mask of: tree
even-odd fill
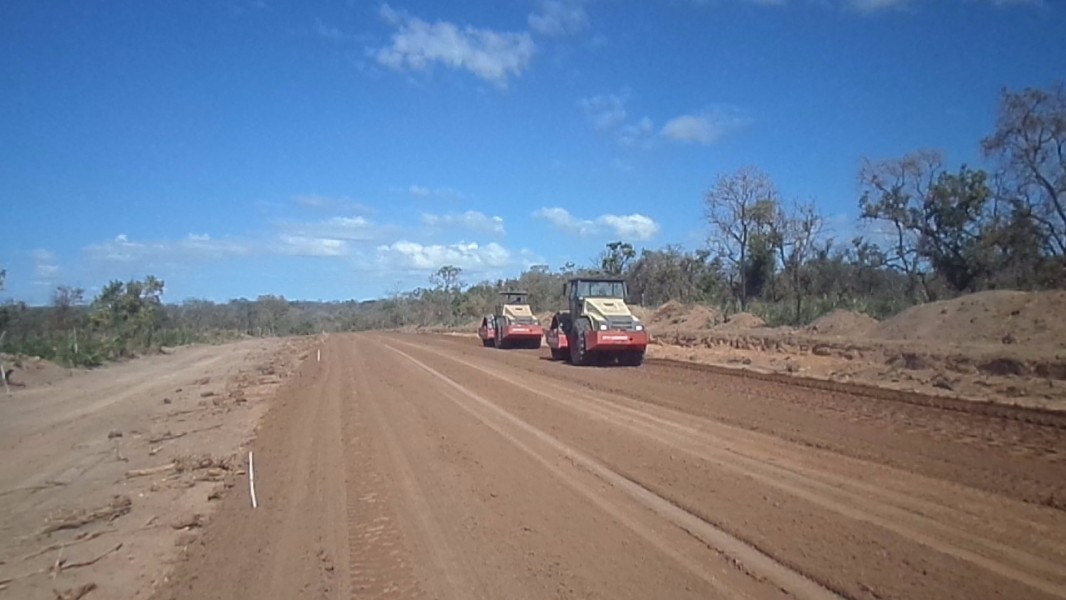
[[[660,250],[644,250],[632,264],[628,272],[631,294],[644,305],[653,306],[672,300],[683,302],[710,301],[723,287],[720,263],[710,259],[710,250],[703,249],[692,252],[686,252],[678,246],[668,246]]]
[[[1044,250],[1051,256],[1061,258],[1066,255],[1066,87],[1060,82],[1045,90],[1027,88],[1019,92],[1003,91],[998,119],[994,133],[983,140],[982,145],[986,156],[998,158],[1000,162],[1000,172],[1015,202],[1023,208],[1024,213],[1038,224],[1044,240]]]
[[[751,278],[765,274],[767,252],[772,258],[772,252],[766,239],[760,239],[760,235],[765,235],[777,209],[777,191],[769,176],[755,167],[745,167],[732,174],[719,175],[713,187],[705,196],[705,216],[712,230],[710,244],[718,253],[732,264],[739,278],[739,284],[736,294],[742,310],[746,309],[753,287]]]
[[[897,159],[874,162],[866,160],[860,172],[859,178],[863,191],[859,201],[862,219],[885,225],[890,247],[885,253],[887,265],[900,271],[906,275],[908,283],[907,293],[912,302],[918,302],[931,296],[922,257],[918,250],[920,204],[927,195],[941,170],[942,158],[938,151],[922,150]]]
[[[454,293],[460,291],[464,284],[461,280],[462,270],[460,267],[449,265],[441,266],[430,278],[430,282],[437,288],[448,293]]]
[[[289,327],[288,315],[290,311],[290,304],[283,296],[267,295],[260,295],[256,300],[255,312],[258,325],[266,335],[274,336],[287,334]]]
[[[932,267],[955,292],[976,291],[980,283],[988,280],[995,267],[992,243],[995,236],[994,225],[988,217],[987,208],[992,193],[986,182],[987,176],[982,170],[972,171],[963,166],[957,174],[941,173],[922,201],[920,215],[915,215],[915,226],[919,234],[918,254],[929,260]]]
[[[135,350],[146,350],[152,346],[154,333],[163,316],[161,297],[164,289],[164,282],[149,274],[143,281],[133,280],[124,283],[120,281],[112,281],[105,286],[90,305],[90,322],[95,330],[107,338],[108,352],[111,356],[124,356]]]
[[[630,260],[637,256],[633,247],[630,243],[619,241],[615,241],[607,244],[605,249],[600,256],[600,267],[604,274],[611,276],[620,276],[625,273],[626,267]]]
[[[56,328],[60,330],[64,330],[69,326],[72,316],[75,307],[82,304],[84,300],[84,289],[63,285],[56,287],[53,293],[52,298],[53,313],[52,317]]]
[[[809,290],[810,279],[806,275],[804,267],[815,252],[815,245],[822,229],[824,221],[814,204],[795,204],[789,212],[778,210],[773,223],[773,235],[782,267],[789,281],[794,303],[794,323],[799,324],[802,320],[803,299]]]

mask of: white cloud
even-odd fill
[[[629,115],[626,106],[630,91],[625,89],[617,94],[608,94],[589,97],[580,100],[579,105],[597,129],[610,135],[620,144],[626,146],[633,146],[650,140],[654,133],[654,123],[649,117],[645,116],[633,122],[627,122]]]
[[[316,34],[323,38],[336,42],[342,41],[345,37],[337,27],[326,25],[321,19],[317,18],[315,20],[315,30]]]
[[[629,215],[603,215],[597,221],[607,228],[613,231],[616,236],[623,239],[644,240],[650,239],[656,235],[661,227],[649,217],[641,214],[631,214]]]
[[[348,254],[348,244],[343,240],[337,239],[284,234],[279,237],[281,245],[278,249],[279,253],[297,256],[326,257],[341,256]]]
[[[379,246],[377,250],[379,265],[388,268],[428,271],[433,271],[445,265],[456,266],[471,272],[482,272],[507,266],[511,263],[511,254],[507,249],[496,243],[482,244],[464,242],[448,245],[425,245],[411,241],[401,240],[388,245]]]
[[[348,217],[344,216],[337,216],[325,220],[310,222],[287,222],[281,224],[282,233],[303,238],[323,238],[348,241],[366,241],[377,240],[389,233],[389,228],[379,226],[365,217],[359,216]]]
[[[244,242],[229,240],[215,240],[206,234],[189,234],[184,239],[147,242],[132,241],[126,234],[120,234],[112,240],[87,246],[83,251],[90,260],[102,262],[129,262],[150,261],[162,259],[180,260],[187,259],[217,259],[249,255],[251,251],[250,246]]]
[[[60,267],[56,264],[56,258],[53,252],[43,249],[36,249],[30,253],[34,268],[33,283],[39,285],[52,285],[60,272]]]
[[[635,145],[648,140],[654,135],[654,123],[649,117],[644,117],[637,122],[624,125],[618,133],[617,139],[620,144],[628,146]]]
[[[662,128],[661,135],[674,141],[686,143],[695,143],[705,145],[710,145],[717,142],[726,135],[746,125],[750,121],[735,110],[716,109],[704,113],[682,115],[669,120]]]
[[[581,1],[542,0],[537,11],[529,14],[528,23],[534,31],[543,35],[553,36],[570,35],[580,32],[588,27],[588,16]]]
[[[416,184],[412,184],[405,189],[409,195],[418,198],[433,198],[456,199],[463,198],[463,193],[448,187],[437,187],[437,188]],[[392,191],[396,191],[394,187]]]
[[[315,208],[322,208],[328,206],[331,202],[331,198],[313,194],[309,194],[307,195],[301,195],[293,197],[293,201],[300,205]]]
[[[627,115],[625,104],[626,100],[624,95],[607,94],[585,98],[579,101],[580,106],[598,129],[603,130],[611,130],[625,122]]]
[[[594,222],[590,220],[581,220],[574,217],[565,209],[558,207],[545,207],[539,209],[533,213],[533,217],[547,221],[557,228],[567,232],[582,235],[590,235],[596,231],[596,226]]]
[[[488,233],[496,235],[505,234],[503,218],[496,216],[490,217],[478,211],[469,210],[462,213],[451,213],[442,215],[428,214],[422,214],[422,222],[432,228],[460,228],[479,233]]]
[[[851,7],[863,13],[872,13],[887,10],[902,8],[909,4],[911,0],[849,0]]]
[[[337,211],[341,210],[369,214],[376,212],[374,208],[365,205],[344,196],[328,196],[316,194],[302,194],[291,197],[293,202],[303,207],[316,209]]]
[[[846,6],[862,14],[871,14],[908,9],[915,5],[921,3],[914,0],[845,0]],[[1045,0],[984,0],[985,3],[998,7],[1016,7],[1025,6],[1040,7],[1045,5]]]
[[[657,235],[660,229],[659,224],[649,217],[641,214],[622,215],[606,214],[600,216],[595,219],[582,219],[574,217],[565,209],[558,207],[545,207],[534,212],[532,216],[546,221],[561,230],[574,234],[584,236],[596,235],[606,233],[618,238],[629,240],[642,241],[648,240]]]
[[[374,53],[378,62],[395,70],[425,70],[436,62],[455,70],[465,70],[486,81],[505,88],[509,77],[520,75],[529,66],[535,50],[534,42],[528,33],[499,32],[467,26],[461,27],[446,21],[431,23],[393,9],[386,4],[381,7],[381,16],[398,29],[392,35],[390,45],[379,49]]]

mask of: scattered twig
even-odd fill
[[[53,590],[56,595],[56,600],[81,600],[97,588],[97,584],[91,582],[81,586],[78,588],[70,589],[64,592]]]
[[[60,571],[62,567],[63,561],[63,553],[64,547],[60,545],[58,552],[56,560],[51,570],[50,578],[54,580]]]
[[[71,563],[65,563],[61,565],[61,569],[70,569],[90,566],[98,562],[109,555],[119,550],[123,547],[123,543],[118,543],[117,545],[94,558],[86,561]]]
[[[205,409],[201,407],[170,412],[169,412],[164,415],[158,415],[151,420],[156,421],[165,419],[169,420],[175,417],[198,412],[201,412]]]
[[[155,444],[180,438],[188,435],[221,428],[224,424],[217,424],[212,426],[191,430],[177,434],[174,434],[168,431],[168,432],[161,436],[156,438],[152,438],[148,440],[149,444]]]
[[[55,543],[23,557],[21,560],[26,561],[55,550],[71,546],[95,539],[107,533],[113,533],[117,530],[103,530],[90,533],[82,536],[70,542]]]
[[[60,530],[75,529],[96,521],[105,520],[112,521],[130,512],[132,505],[131,499],[127,496],[115,496],[109,505],[87,512],[83,511],[68,515],[48,525],[41,530],[40,534],[50,534]]]
[[[149,444],[155,444],[180,438],[186,436],[189,432],[178,433],[180,434],[174,434],[168,431],[168,432],[159,437],[151,438],[148,441]]]
[[[60,487],[68,484],[66,482],[50,480],[42,484],[11,489],[0,492],[0,497],[19,492],[29,492],[31,493],[53,487]]]
[[[132,478],[162,473],[176,468],[178,463],[172,462],[165,465],[150,468],[130,470],[125,473],[125,478]]]
[[[251,502],[253,509],[257,508],[257,501],[254,480],[254,464],[252,451],[249,451],[248,457],[249,463],[249,485],[251,500]]]

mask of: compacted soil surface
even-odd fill
[[[547,351],[483,349],[470,337],[372,333],[310,339],[289,354],[304,358],[275,391],[252,444],[258,507],[252,509],[242,450],[233,465],[124,477],[132,464],[95,482],[91,506],[110,507],[112,495],[126,494],[133,511],[93,522],[92,528],[183,527],[179,547],[170,542],[171,559],[145,571],[141,556],[164,548],[124,546],[87,567],[50,569],[58,554],[52,549],[27,562],[21,558],[56,539],[73,540],[90,526],[44,534],[62,501],[91,452],[101,461],[113,461],[115,439],[106,433],[111,425],[94,427],[84,443],[77,428],[94,416],[109,424],[105,394],[58,405],[34,419],[4,416],[3,490],[3,526],[3,575],[44,568],[43,573],[9,583],[8,596],[21,598],[94,580],[99,597],[133,597],[124,591],[150,589],[157,599],[426,598],[960,598],[1066,598],[1066,414],[971,402],[923,401],[917,395],[824,384],[652,359],[640,368],[582,368],[548,360]],[[194,528],[179,518],[180,510],[140,511],[141,497],[205,493],[179,486],[217,468],[224,492],[216,510]],[[161,392],[192,385],[191,366],[206,374],[247,363],[233,346],[178,354],[140,385],[158,385]],[[107,533],[63,551],[68,564],[96,559],[125,538]],[[185,431],[169,420],[139,434],[141,438]],[[69,433],[48,437],[47,418],[64,421]],[[117,450],[128,457],[153,446],[139,443]],[[206,444],[224,429],[195,434]],[[150,491],[124,491],[132,480]]]

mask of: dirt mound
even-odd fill
[[[701,305],[687,306],[675,301],[669,301],[654,311],[647,323],[654,327],[666,329],[680,329],[703,330],[711,328],[720,321],[719,313],[711,308]]]
[[[668,326],[673,325],[681,319],[685,311],[685,306],[678,302],[674,301],[668,301],[655,310],[650,316],[648,320],[648,325],[659,326]]]
[[[628,305],[633,315],[642,321],[647,322],[649,317],[649,311],[645,307],[638,305]]]
[[[1061,349],[1066,347],[1066,291],[1026,292],[996,290],[976,293],[950,300],[930,303],[909,308],[896,316],[883,322],[871,332],[872,337],[891,340],[913,340],[957,344],[1002,344]]]
[[[877,320],[862,313],[838,309],[813,321],[806,329],[807,332],[822,335],[853,337],[864,337],[880,324]]]
[[[0,362],[5,370],[9,372],[8,384],[13,387],[35,387],[53,384],[70,376],[73,370],[67,368],[50,361],[36,357],[30,357],[19,355],[5,355],[0,355]]]
[[[730,316],[722,323],[715,326],[716,330],[734,331],[759,328],[764,327],[766,323],[763,319],[753,314],[745,312],[741,312]]]

